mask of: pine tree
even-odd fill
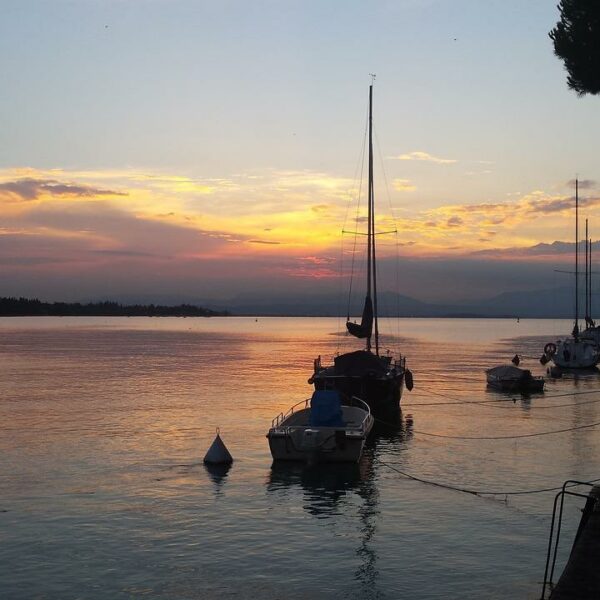
[[[562,60],[568,73],[567,82],[569,87],[580,95],[600,93],[600,0],[561,0],[558,6],[560,13],[560,20],[549,34],[554,43],[554,53]]]

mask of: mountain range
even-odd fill
[[[426,302],[408,296],[387,292],[379,293],[379,315],[384,316],[415,317],[484,317],[539,318],[570,318],[574,316],[574,301],[572,287],[560,287],[559,288],[508,292],[475,301],[456,302],[451,304]],[[124,296],[116,299],[121,302],[132,303],[189,304],[220,311],[227,310],[233,315],[274,316],[352,316],[360,315],[362,308],[362,299],[358,298],[348,307],[347,297],[341,299],[335,294],[311,295],[285,294],[274,294],[269,296],[255,293],[246,293],[227,299],[217,301],[213,299],[185,297],[177,295],[145,296]],[[582,292],[580,303],[580,316],[583,315],[584,297]]]

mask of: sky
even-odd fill
[[[559,16],[555,1],[545,0],[303,0],[70,0],[3,0],[0,24],[0,71],[4,80],[0,97],[0,243],[1,295],[36,297],[45,300],[144,299],[206,299],[221,301],[245,295],[313,295],[335,292],[347,284],[352,262],[359,280],[365,238],[346,233],[364,228],[364,170],[362,166],[370,74],[374,72],[375,182],[378,232],[378,249],[381,286],[421,300],[437,302],[470,301],[508,291],[543,289],[569,284],[556,270],[573,263],[574,217],[574,178],[580,179],[581,224],[588,217],[591,237],[596,241],[600,202],[600,173],[596,158],[600,141],[600,99],[568,91],[563,63],[554,56],[549,33]]]

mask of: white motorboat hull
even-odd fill
[[[294,412],[269,429],[267,436],[271,453],[275,461],[333,462],[359,462],[368,436],[373,426],[374,420],[370,413],[353,406],[342,406],[344,426],[310,426],[309,421],[310,409],[306,408]]]
[[[589,327],[583,331],[580,335],[580,339],[591,343],[595,345],[596,347],[600,347],[600,327],[596,326],[593,327]]]
[[[600,354],[596,346],[587,340],[571,338],[567,338],[558,342],[556,346],[556,352],[550,357],[556,366],[567,369],[581,369],[590,368],[596,366],[600,360]]]
[[[514,365],[504,365],[486,370],[487,385],[501,391],[525,393],[543,391],[544,385],[544,379],[540,377],[533,377],[530,370],[522,369]]]

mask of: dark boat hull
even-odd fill
[[[367,375],[361,376],[354,376],[336,375],[331,368],[326,368],[311,377],[315,390],[335,389],[341,393],[343,397],[350,398],[355,396],[364,400],[369,406],[373,415],[379,417],[399,412],[404,381],[404,372],[393,373],[384,377],[375,377]]]
[[[488,381],[487,384],[490,387],[500,391],[507,392],[533,393],[544,391],[544,379],[534,379],[526,382],[514,381]]]

